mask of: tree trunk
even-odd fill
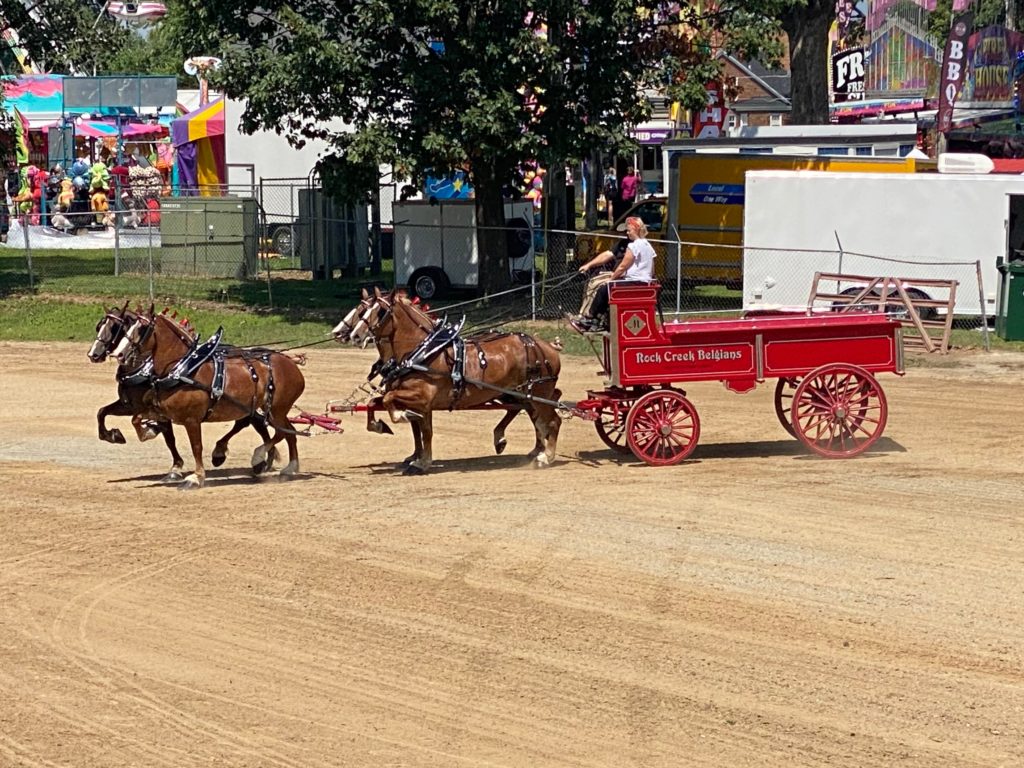
[[[507,243],[502,186],[504,176],[499,173],[494,165],[481,160],[473,167],[473,184],[475,195],[476,231],[478,251],[479,289],[482,295],[487,295],[507,289],[510,283],[507,253]]]
[[[370,204],[371,216],[370,241],[370,276],[380,276],[382,269],[381,238],[380,180],[371,191],[371,200]]]
[[[586,179],[586,190],[584,203],[585,209],[585,228],[590,231],[597,228],[598,213],[597,208],[597,200],[599,193],[599,187],[603,177],[601,172],[600,151],[593,150],[586,165],[585,171]]]
[[[544,178],[543,215],[541,225],[546,232],[542,242],[545,242],[547,262],[547,274],[551,276],[562,275],[565,271],[567,241],[564,232],[569,229],[565,166],[564,161],[554,161],[548,167]]]
[[[794,6],[781,17],[783,28],[789,38],[792,106],[791,119],[792,124],[828,124],[829,118],[828,68],[827,43],[828,30],[835,16],[835,5],[833,0],[808,0],[807,5]]]

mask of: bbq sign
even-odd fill
[[[632,380],[647,379],[654,381],[663,381],[667,378],[685,380],[690,378],[747,375],[754,375],[754,346],[750,343],[727,344],[669,345],[627,349],[622,356],[622,373]]]

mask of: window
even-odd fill
[[[778,127],[782,126],[782,114],[774,113],[770,114],[769,121],[769,125],[772,127]]]
[[[850,155],[848,147],[833,147],[823,146],[818,148],[817,153],[819,156]]]
[[[737,117],[736,113],[730,111],[728,115],[727,122],[727,127],[731,130],[736,128],[738,124]]]
[[[869,146],[859,146],[855,148],[855,152],[857,156],[872,156],[874,153],[873,147]]]
[[[640,204],[633,209],[632,215],[639,216],[650,232],[661,232],[666,206],[664,202],[658,201],[649,201]]]

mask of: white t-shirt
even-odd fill
[[[654,260],[656,253],[646,238],[637,238],[627,246],[635,259],[624,275],[624,279],[646,281],[653,281]]]

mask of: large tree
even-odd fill
[[[783,0],[777,13],[788,38],[791,78],[791,121],[795,124],[826,124],[829,120],[828,67],[827,41],[829,28],[835,17],[835,0]]]
[[[713,14],[703,14],[685,5],[666,14],[666,3],[637,0],[404,0],[340,0],[331,4],[317,0],[243,0],[232,4],[183,0],[193,24],[182,32],[185,48],[221,56],[225,62],[217,81],[231,95],[247,98],[243,127],[278,129],[298,143],[313,137],[329,140],[335,152],[320,168],[326,183],[349,198],[364,194],[376,184],[378,164],[387,163],[418,181],[425,174],[468,168],[475,189],[481,258],[481,287],[487,292],[503,286],[508,275],[504,252],[502,192],[523,160],[538,158],[549,162],[586,156],[592,148],[614,151],[629,145],[628,126],[646,117],[645,87],[664,86],[693,105],[704,102],[703,88],[713,71],[711,32],[724,33],[729,25],[742,30],[742,45],[771,38],[768,18],[748,12],[751,2],[721,2]],[[326,124],[340,117],[351,129],[331,131]]]

